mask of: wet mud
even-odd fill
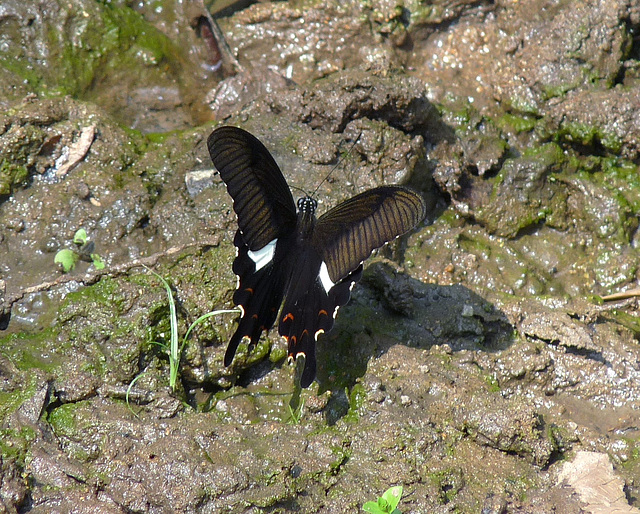
[[[640,5],[635,0],[589,1],[282,2],[210,6],[237,62],[226,59],[219,68],[213,29],[200,2],[7,2],[0,7],[0,512],[356,512],[394,485],[403,485],[400,512],[568,513],[601,512],[606,504],[631,513],[640,509],[640,315],[637,297],[605,302],[603,296],[637,288],[640,197]],[[182,349],[176,388],[170,387],[170,305],[164,285],[147,267],[166,279],[175,299],[179,335],[204,313],[232,307],[235,218],[225,188],[211,166],[205,139],[217,124],[241,125],[269,147],[291,187],[316,193],[320,212],[367,188],[389,183],[406,183],[423,193],[429,206],[427,220],[413,232],[376,253],[332,330],[318,345],[318,380],[307,390],[297,391],[283,344],[273,330],[255,349],[242,345],[230,369],[221,363],[237,314],[217,314],[196,327]],[[76,268],[65,274],[53,259],[62,248],[77,254]],[[92,246],[80,248],[73,236],[83,228]],[[98,270],[89,254],[98,254],[107,266]]]

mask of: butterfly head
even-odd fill
[[[298,199],[297,205],[299,213],[301,214],[314,215],[317,207],[317,201],[309,196],[305,196]]]

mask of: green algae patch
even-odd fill
[[[47,59],[24,58],[18,45],[10,46],[0,59],[0,65],[28,82],[33,90],[45,94],[66,94],[77,96],[87,92],[105,71],[111,74],[121,69],[145,73],[150,67],[159,66],[166,61],[177,61],[177,52],[169,38],[143,19],[141,15],[130,8],[101,2],[78,4],[55,2],[43,11],[42,21],[44,30]],[[16,34],[15,42],[22,39]],[[69,37],[69,32],[73,32],[73,37]]]
[[[67,353],[71,349],[71,345],[65,342],[60,338],[58,329],[54,326],[37,333],[22,333],[10,334],[0,340],[0,353],[10,360],[16,368],[22,371],[27,371],[31,369],[40,369],[45,372],[50,373],[58,369],[66,358]]]
[[[490,233],[505,237],[514,237],[524,229],[546,220],[553,226],[561,226],[565,223],[567,195],[565,189],[551,179],[551,175],[560,171],[564,165],[565,159],[562,151],[558,145],[551,143],[538,148],[530,150],[518,158],[506,160],[499,173],[493,180],[493,187],[490,200],[476,210],[475,217]]]
[[[503,130],[513,131],[517,133],[527,132],[533,130],[539,122],[537,117],[524,114],[522,115],[517,115],[509,113],[506,113],[496,120],[497,126]]]
[[[41,377],[36,373],[23,373],[24,381],[21,383],[21,387],[13,390],[0,390],[0,419],[5,419],[17,410],[29,399],[36,393],[38,387],[41,383]]]
[[[113,279],[105,277],[94,285],[69,294],[60,309],[58,317],[62,332],[73,349],[74,360],[73,367],[91,371],[99,376],[111,375],[119,380],[130,381],[136,373],[141,352],[149,348],[155,336],[150,322],[153,311],[151,307],[153,301],[157,301],[157,296],[140,289],[135,281],[123,279]]]
[[[80,401],[73,403],[63,404],[51,410],[47,417],[47,421],[53,432],[58,439],[65,442],[66,452],[73,459],[82,462],[89,462],[101,452],[103,444],[108,440],[108,434],[113,428],[112,424],[105,420],[96,420],[93,411],[95,407],[91,401]],[[88,468],[85,472],[92,475],[95,470]],[[119,422],[114,420],[114,425]]]
[[[46,132],[40,127],[33,125],[12,123],[15,113],[10,111],[5,114],[0,114],[0,124],[5,124],[0,141],[0,154],[2,158],[0,162],[0,195],[10,195],[17,187],[26,184],[29,173],[29,167],[33,165],[35,158],[46,138]]]
[[[73,403],[62,405],[52,410],[47,419],[48,422],[58,437],[73,437],[77,435],[81,429],[78,425],[78,421],[76,415],[79,409],[85,408],[89,404],[85,402],[76,402],[78,403]]]
[[[352,423],[357,423],[359,420],[361,410],[365,404],[367,395],[363,385],[360,383],[356,383],[351,389],[348,394],[349,404],[349,409],[344,417],[344,421]]]
[[[612,154],[615,155],[619,153],[623,145],[621,138],[614,133],[610,132],[599,126],[575,121],[568,121],[563,123],[555,135],[556,140],[580,145],[586,147],[594,148],[596,154],[600,146]]]
[[[0,195],[9,195],[16,186],[24,184],[28,176],[28,171],[26,167],[18,164],[16,164],[4,159],[0,163]]]
[[[36,438],[36,432],[31,427],[23,427],[18,429],[8,428],[4,428],[0,429],[0,460],[15,460],[18,464],[20,468],[24,468],[25,460],[30,446]]]

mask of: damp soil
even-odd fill
[[[355,512],[393,485],[403,485],[401,512],[597,512],[606,501],[632,513],[640,509],[640,309],[637,297],[606,303],[602,296],[637,288],[640,196],[640,5],[632,0],[570,2],[566,0],[390,2],[301,1],[211,5],[234,57],[215,70],[216,52],[199,2],[5,2],[0,10],[0,512]],[[316,193],[321,211],[369,187],[400,182],[422,191],[429,205],[427,220],[412,233],[377,252],[330,333],[318,342],[318,379],[308,390],[298,391],[281,341],[272,332],[255,348],[241,347],[230,369],[221,363],[237,314],[217,314],[198,326],[184,346],[175,390],[169,376],[170,305],[163,284],[148,268],[167,279],[175,299],[180,335],[203,313],[232,307],[235,218],[226,191],[209,160],[205,138],[220,123],[239,125],[258,136],[273,154],[291,186]],[[590,496],[574,477],[568,484],[566,466],[586,452],[598,453],[612,468],[615,498]],[[65,248],[79,258],[73,271],[64,274],[54,259]],[[74,235],[82,227],[90,242],[75,244]],[[91,253],[107,265],[100,271]]]

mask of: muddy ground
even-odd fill
[[[484,512],[640,512],[640,314],[636,297],[606,303],[601,296],[637,288],[640,192],[640,3],[636,0],[436,0],[267,2],[222,10],[217,17],[237,63],[227,59],[218,71],[211,68],[216,56],[198,2],[5,1],[0,13],[0,512],[355,512],[395,484],[405,488],[398,508],[405,513]],[[203,313],[232,306],[234,216],[225,188],[211,168],[205,137],[221,122],[242,126],[265,141],[291,185],[311,192],[335,168],[317,192],[321,210],[374,185],[401,182],[423,191],[430,208],[424,224],[373,257],[331,334],[320,340],[318,380],[307,390],[297,391],[282,343],[273,333],[251,352],[242,347],[230,369],[221,361],[237,315],[220,313],[197,327],[184,348],[175,391],[169,386],[169,303],[163,285],[142,263],[167,279],[176,298],[180,335]],[[64,274],[53,258],[64,248],[81,257],[73,271]],[[79,228],[87,230],[91,250],[72,241]],[[100,255],[107,267],[96,271],[90,253]]]

